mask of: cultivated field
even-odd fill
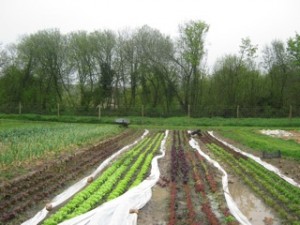
[[[154,194],[146,205],[137,206],[125,212],[120,224],[125,223],[127,217],[138,215],[137,224],[167,224],[171,225],[188,224],[216,224],[290,224],[295,225],[300,224],[300,190],[299,186],[300,178],[300,145],[297,141],[298,130],[293,125],[286,127],[279,125],[292,122],[283,120],[263,121],[259,127],[256,121],[247,120],[240,122],[249,126],[228,126],[234,122],[220,119],[212,121],[212,126],[202,126],[199,133],[191,136],[188,132],[189,128],[177,118],[160,125],[153,120],[149,120],[148,133],[143,129],[147,126],[136,125],[126,129],[113,125],[66,123],[0,121],[1,167],[0,221],[4,224],[19,224],[31,218],[44,207],[47,213],[44,218],[33,224],[55,225],[65,221],[68,225],[68,219],[73,219],[96,208],[111,205],[126,193],[138,190],[140,185],[145,181],[153,179],[153,158],[162,155],[158,162],[160,177],[152,188]],[[225,195],[235,191],[238,184],[242,187],[241,195],[253,195],[268,212],[264,212],[255,218],[247,215],[242,208],[250,202],[241,201],[232,194],[232,198]],[[57,204],[54,197],[95,170],[104,163],[105,165],[97,175],[89,176],[84,185],[65,201]],[[262,150],[271,153],[281,150],[281,158],[261,159],[266,163],[275,166],[284,175],[284,179],[243,153],[248,153],[256,157],[262,157]],[[296,138],[271,137],[261,133],[261,129],[276,129],[290,131]],[[242,210],[235,210],[232,204],[236,204]],[[227,171],[229,184],[224,183]],[[204,130],[214,130],[214,136]],[[198,144],[199,149],[195,148],[192,141]],[[165,127],[171,128],[170,132],[165,132]],[[211,162],[218,162],[221,169]],[[236,151],[235,147],[241,149],[242,153]],[[289,183],[286,178],[294,179]],[[225,191],[225,187],[229,187],[229,192]],[[96,224],[101,224],[101,217]],[[193,128],[198,127],[199,120]],[[21,167],[14,171],[16,165]],[[107,158],[112,160],[106,163]],[[225,141],[228,145],[217,139]]]

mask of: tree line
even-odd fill
[[[223,111],[219,114],[216,109],[236,108],[238,106],[251,109],[259,108],[276,108],[280,109],[291,105],[300,107],[300,36],[296,34],[287,41],[275,40],[265,47],[260,55],[261,63],[257,61],[258,55],[257,46],[253,44],[249,38],[243,38],[239,47],[240,51],[236,54],[227,54],[217,60],[213,68],[210,72],[205,63],[205,38],[210,26],[203,21],[191,21],[179,26],[179,33],[178,38],[172,39],[159,31],[146,25],[137,29],[115,32],[111,30],[100,30],[92,32],[78,31],[62,35],[58,29],[44,30],[25,36],[17,43],[9,46],[0,48],[0,105],[18,104],[35,105],[47,111],[57,107],[58,103],[65,106],[74,107],[80,107],[85,110],[99,106],[103,109],[123,109],[127,112],[140,106],[158,112],[162,115],[167,115],[178,110],[185,112],[191,111],[194,115],[207,116],[219,115],[224,116],[231,116],[232,112]],[[257,112],[261,115],[268,112]]]

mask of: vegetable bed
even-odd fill
[[[77,194],[66,204],[42,223],[45,225],[53,225],[82,214],[102,204],[119,196],[131,188],[137,185],[146,177],[153,157],[158,150],[164,135],[163,133],[156,133],[144,138],[140,143],[124,154],[110,166],[94,181],[89,186],[79,193]]]
[[[216,179],[217,174],[214,170],[199,153],[195,151],[189,146],[188,141],[187,132],[175,131],[173,134],[171,152],[171,171],[170,175],[171,181],[169,186],[170,200],[168,213],[169,217],[168,222],[169,225],[182,224],[189,224],[193,225],[202,224],[206,225],[233,224],[238,224],[233,216],[230,214],[226,205],[220,182],[220,180]]]
[[[18,224],[34,215],[34,209],[45,207],[46,202],[74,182],[80,180],[87,172],[96,167],[107,158],[115,152],[125,145],[130,143],[143,133],[141,130],[127,130],[127,131],[87,149],[63,155],[57,160],[50,161],[36,168],[28,174],[22,176],[0,184],[0,224]]]
[[[223,145],[208,135],[204,135],[201,139],[218,160],[226,163],[233,172],[237,175],[268,205],[276,211],[284,224],[299,225],[300,223],[300,189],[290,184],[274,173],[269,171],[253,160],[242,155]]]

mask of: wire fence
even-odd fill
[[[28,114],[51,115],[55,115],[60,116],[64,115],[71,116],[93,116],[97,117],[108,116],[124,117],[125,116],[160,117],[174,117],[178,116],[199,117],[213,117],[236,118],[262,117],[263,118],[286,117],[292,118],[293,117],[300,117],[300,106],[295,106],[289,105],[282,107],[261,106],[257,107],[229,106],[216,106],[214,105],[197,107],[197,110],[193,105],[189,105],[185,110],[179,105],[174,105],[168,108],[164,107],[138,106],[133,107],[125,106],[101,107],[97,106],[91,107],[75,107],[58,104],[54,105],[48,105],[43,107],[40,105],[28,105],[19,103],[17,104],[12,104],[0,105],[0,113],[5,114]]]

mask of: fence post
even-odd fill
[[[189,103],[188,108],[188,115],[189,119],[191,115],[190,112],[191,114],[191,108]]]
[[[289,119],[292,119],[292,105],[290,105],[289,112]]]
[[[19,103],[19,115],[23,114],[22,113],[22,105],[20,101]]]
[[[98,110],[98,118],[100,121],[101,117],[101,105],[100,104],[97,106]]]
[[[238,118],[240,117],[240,111],[239,113],[240,106],[238,104],[236,112],[237,119]]]
[[[60,114],[60,106],[58,102],[57,104],[57,115],[59,118]]]
[[[143,125],[144,121],[144,104],[143,106],[142,104],[141,109],[142,123]]]

